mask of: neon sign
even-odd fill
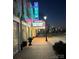
[[[32,26],[42,27],[45,26],[45,21],[40,20],[36,20],[32,22]]]
[[[38,6],[38,2],[34,2],[34,17],[35,19],[39,19],[39,15]]]

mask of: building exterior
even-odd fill
[[[18,1],[17,0],[13,0],[13,55],[15,55],[19,50],[19,23],[20,19],[16,16],[18,16]]]
[[[30,0],[13,0],[13,54],[14,56],[17,52],[21,51],[21,45],[23,41],[28,41],[26,40],[30,37],[36,37],[37,33],[40,29],[45,29],[45,21],[39,20],[39,13],[38,2],[34,2],[34,5],[31,4]]]
[[[21,45],[23,41],[27,41],[28,36],[29,38],[28,29],[28,24],[26,22],[25,23],[23,19],[22,23],[22,31],[20,27],[21,27],[20,25],[21,21],[20,23],[22,12],[22,0],[13,0],[13,54],[14,56],[17,52],[21,51]],[[25,12],[27,11],[23,10],[25,14],[23,15],[26,16],[27,16]],[[24,7],[25,9],[25,6]],[[21,34],[21,35],[20,36],[20,34]]]
[[[20,49],[20,47],[19,43],[20,45],[19,33],[20,33],[19,30],[19,25],[20,27],[19,22],[20,22],[18,17],[14,16],[13,17],[13,55],[15,55]]]

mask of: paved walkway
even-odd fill
[[[33,38],[32,46],[28,46],[24,48],[24,50],[14,56],[14,59],[57,59],[57,57],[52,47],[52,44],[50,43],[53,43],[49,41],[51,41],[49,37],[48,40],[48,42],[45,41],[45,37],[39,37],[34,39]],[[54,42],[55,44],[55,41]]]

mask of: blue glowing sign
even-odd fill
[[[35,19],[39,19],[39,13],[38,6],[38,2],[34,2],[34,17]]]
[[[38,7],[38,2],[34,2],[34,6],[37,7]]]

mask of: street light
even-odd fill
[[[47,23],[46,18],[47,20],[47,16],[44,16],[45,24],[46,36],[46,41],[48,41],[47,38]]]
[[[47,16],[44,16],[44,20],[48,19],[47,18]]]

